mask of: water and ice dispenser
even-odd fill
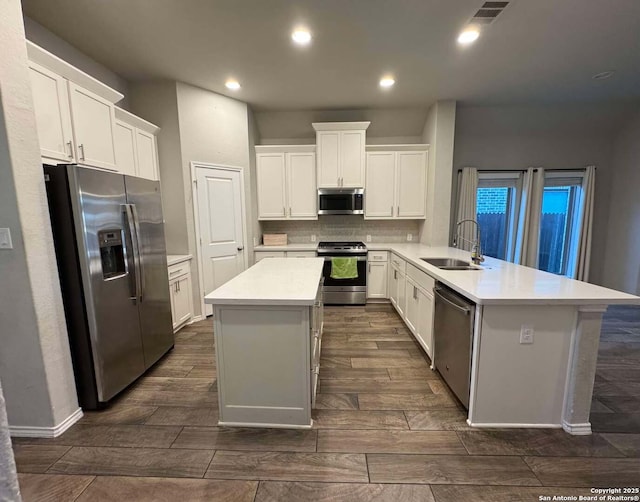
[[[125,256],[124,251],[122,233],[122,229],[103,230],[98,232],[103,278],[105,280],[111,279],[125,275],[127,273]]]

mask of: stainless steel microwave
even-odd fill
[[[364,214],[364,189],[360,188],[356,189],[318,189],[318,214],[323,215],[333,214],[335,215]]]

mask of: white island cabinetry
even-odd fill
[[[322,276],[323,258],[271,258],[259,262],[205,297],[205,303],[213,305],[215,342],[218,374],[219,412],[219,426],[233,426],[307,428],[312,426],[311,411],[317,390],[322,333]]]

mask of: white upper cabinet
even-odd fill
[[[119,120],[116,120],[115,133],[115,143],[117,164],[120,172],[127,175],[136,176],[136,128]]]
[[[289,217],[293,219],[317,219],[317,200],[316,177],[316,160],[314,152],[291,152],[286,154],[286,163],[287,169],[286,174],[287,182]]]
[[[315,154],[315,146],[311,145],[270,146],[256,146],[256,159],[258,203],[259,220],[306,220],[317,219],[316,159]]]
[[[156,135],[159,127],[115,106],[116,126],[115,142],[116,146],[116,161],[119,171],[125,174],[153,180],[159,180],[159,172]]]
[[[258,204],[259,219],[286,219],[288,212],[286,207],[285,162],[286,154],[283,152],[273,152],[269,153],[256,153],[257,186]]]
[[[114,105],[91,91],[70,82],[69,86],[71,111],[78,163],[101,168],[117,171],[114,137],[115,127]]]
[[[70,163],[75,162],[75,154],[69,105],[68,81],[59,75],[35,63],[29,62],[30,76],[36,119],[42,157],[49,160]]]
[[[365,180],[365,152],[366,130],[371,122],[342,122],[337,123],[312,123],[316,131],[318,180],[318,188],[363,188]]]
[[[390,145],[368,146],[366,155],[367,167],[365,197],[365,219],[422,219],[426,217],[427,164],[428,145]]]

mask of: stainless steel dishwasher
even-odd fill
[[[435,306],[434,333],[434,364],[450,388],[467,410],[469,405],[471,366],[471,358],[475,311],[475,304],[451,289],[437,282],[434,288]]]

